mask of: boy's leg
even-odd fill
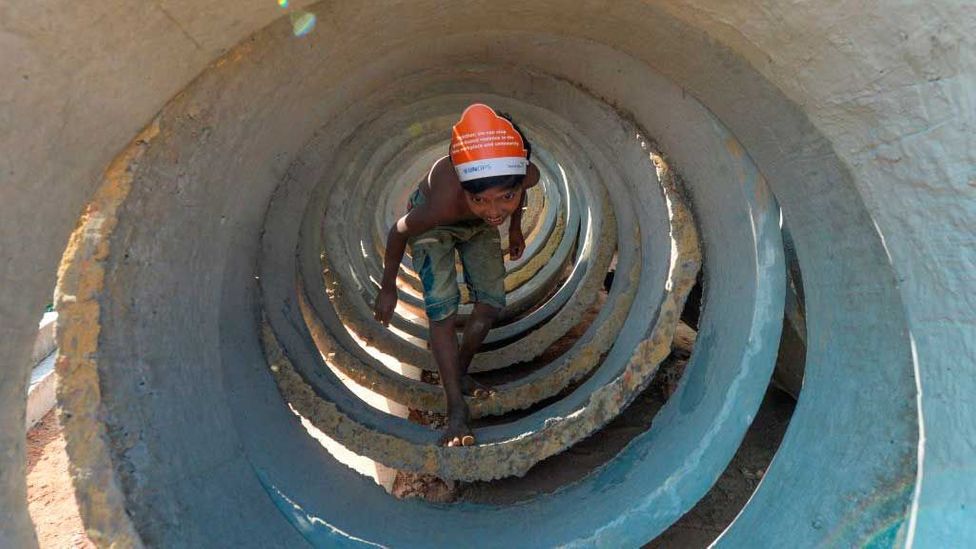
[[[490,388],[476,382],[467,372],[471,362],[490,329],[500,314],[505,304],[504,276],[505,270],[498,230],[485,224],[474,230],[472,235],[458,247],[464,271],[464,277],[475,303],[472,313],[466,324],[459,353],[462,379],[462,390],[467,394],[482,398],[490,396],[491,392]]]
[[[491,327],[500,314],[501,310],[489,304],[479,302],[474,304],[473,310],[465,326],[459,352],[459,362],[461,381],[461,390],[466,394],[480,398],[487,398],[492,392],[490,388],[474,380],[467,372],[474,355],[480,347]]]
[[[461,370],[459,360],[459,350],[454,327],[455,317],[452,315],[442,320],[430,322],[430,336],[432,352],[440,374],[441,383],[446,395],[448,415],[448,426],[440,443],[451,446],[470,445],[474,443],[471,431],[467,424],[469,419],[469,411],[463,396],[461,386]]]
[[[411,239],[410,244],[414,268],[421,280],[424,292],[425,308],[429,321],[429,341],[434,360],[440,374],[441,383],[447,400],[448,426],[440,443],[450,445],[474,445],[474,439],[468,426],[469,412],[461,390],[461,372],[459,364],[459,350],[454,326],[460,295],[457,287],[455,264],[455,234],[448,228],[435,228]]]

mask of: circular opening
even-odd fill
[[[818,214],[835,200],[791,215],[804,200],[788,180],[771,147],[758,146],[754,132],[733,133],[724,122],[742,128],[737,108],[704,93],[707,107],[672,80],[690,77],[653,70],[662,44],[588,40],[591,31],[535,15],[538,33],[511,26],[417,39],[430,22],[396,25],[386,16],[374,22],[381,44],[340,32],[295,38],[285,21],[270,26],[196,79],[112,165],[65,257],[59,304],[68,326],[61,338],[66,364],[87,364],[95,379],[72,378],[64,400],[81,433],[100,433],[90,452],[75,451],[74,462],[110,482],[78,479],[83,493],[98,494],[110,503],[82,510],[106,537],[136,534],[149,544],[184,544],[216,539],[276,542],[412,544],[429,541],[436,524],[466,524],[434,534],[436,542],[461,543],[491,531],[495,541],[545,544],[646,542],[676,520],[702,496],[730,461],[760,404],[775,364],[788,288],[777,190],[807,282],[837,279],[823,264],[830,246],[812,241]],[[440,448],[437,430],[410,420],[410,410],[438,413],[444,406],[424,342],[427,331],[412,263],[402,264],[398,316],[389,332],[370,320],[385,229],[401,209],[405,193],[442,149],[446,130],[463,107],[476,99],[512,113],[536,143],[544,181],[526,217],[531,253],[507,264],[510,310],[472,363],[472,370],[499,384],[496,398],[471,402],[479,445],[469,448]],[[294,414],[349,450],[392,468],[470,482],[521,475],[545,458],[563,452],[618,416],[646,387],[667,355],[704,257],[707,262],[695,349],[671,395],[649,426],[583,479],[515,504],[436,505],[395,499],[330,456]],[[812,282],[802,295],[811,338],[836,331],[824,305],[824,287]],[[828,369],[808,375],[793,440],[813,436],[804,401],[822,406]],[[749,81],[713,47],[703,47],[699,59],[746,88]],[[217,533],[206,519],[231,498],[240,512]],[[382,409],[363,401],[356,384],[406,407]],[[772,123],[777,129],[795,123],[787,104]],[[659,29],[693,39],[702,37],[679,26]],[[583,500],[588,508],[567,526],[566,516]],[[747,517],[772,500],[764,495],[742,513]],[[356,21],[374,9],[332,15]],[[599,294],[613,262],[615,282]],[[861,526],[837,538],[860,540]],[[796,442],[783,446],[788,457],[797,453]],[[861,253],[864,266],[881,259]],[[823,448],[840,452],[837,440]]]

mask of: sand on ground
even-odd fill
[[[68,471],[68,461],[63,433],[56,409],[48,413],[27,435],[27,459],[28,509],[35,526],[38,542],[41,548],[51,548],[94,549],[94,545],[85,533],[79,514],[74,490]]]

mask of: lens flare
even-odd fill
[[[279,6],[279,7],[286,8],[288,5],[288,0],[278,0],[277,2]]]
[[[316,17],[314,14],[307,12],[295,12],[290,14],[293,30],[293,34],[296,36],[304,36],[313,30],[316,22]]]

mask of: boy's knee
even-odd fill
[[[453,319],[458,309],[460,299],[460,295],[451,295],[442,299],[438,299],[433,295],[425,295],[425,311],[430,322],[443,322],[449,319],[453,322]]]
[[[456,318],[456,314],[453,313],[448,316],[436,320],[430,319],[429,322],[431,329],[446,329],[455,330]]]
[[[492,323],[498,319],[501,314],[502,309],[494,305],[486,303],[479,303],[481,302],[475,304],[475,313],[479,314],[484,319]]]

